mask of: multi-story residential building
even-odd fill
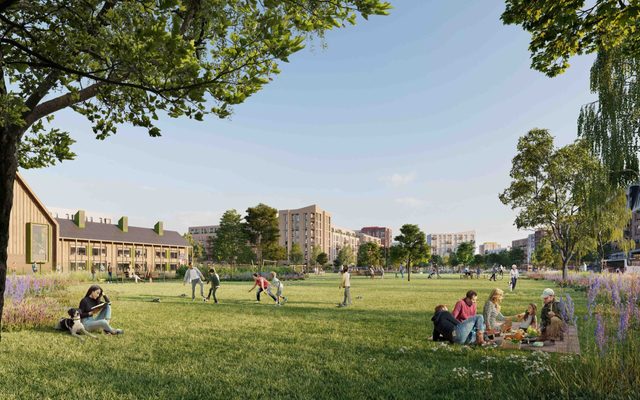
[[[372,242],[378,245],[378,246],[382,246],[382,239],[379,237],[369,235],[361,231],[355,231],[356,235],[358,238],[358,247],[361,245],[365,243]]]
[[[278,210],[278,219],[280,235],[279,244],[286,248],[288,255],[293,244],[297,243],[303,251],[305,261],[310,263],[313,252],[313,246],[315,245],[319,247],[321,251],[329,255],[331,251],[331,214],[323,210],[316,205],[311,205],[300,209],[284,210]]]
[[[489,252],[499,249],[501,249],[501,245],[499,243],[495,242],[484,242],[483,244],[479,245],[479,254],[492,254]]]
[[[468,231],[453,233],[439,233],[427,235],[427,243],[431,248],[431,254],[434,255],[444,256],[455,252],[460,244],[464,242],[468,242],[472,241],[475,242],[475,230]]]
[[[486,250],[484,254],[486,255],[491,254],[498,254],[503,252],[507,252],[511,250],[511,248],[512,247],[508,246],[504,248],[501,247],[490,250]]]
[[[356,231],[344,228],[337,227],[333,226],[331,229],[331,250],[329,254],[330,261],[336,260],[338,254],[341,249],[347,246],[351,247],[354,253],[354,257],[357,256],[360,240]]]
[[[58,218],[51,214],[24,181],[19,174],[15,180],[13,206],[10,218],[10,234],[8,250],[8,265],[11,271],[25,273],[31,270],[33,264],[42,272],[58,271],[90,270],[93,266],[97,271],[106,271],[110,266],[116,275],[128,269],[132,271],[136,269],[141,273],[156,270],[175,270],[180,265],[188,262],[191,249],[187,242],[178,232],[163,230],[163,222],[157,222],[153,228],[129,227],[127,217],[120,218],[117,225],[112,224],[110,218],[102,217],[87,217],[84,211],[79,211],[74,214],[65,213],[66,218]]]
[[[530,234],[525,238],[512,241],[512,248],[521,248],[525,255],[525,260],[522,260],[527,264],[531,264],[532,258],[535,251],[538,246],[539,246],[542,239],[547,233],[543,230],[536,230],[534,233]]]
[[[210,260],[212,257],[212,248],[209,242],[216,237],[216,232],[220,225],[207,225],[205,226],[196,226],[188,228],[188,232],[196,242],[200,243],[203,247],[205,251],[206,258]]]
[[[370,227],[363,227],[360,231],[365,234],[371,236],[375,237],[380,238],[382,246],[386,248],[390,247],[392,242],[392,229],[385,227],[372,226]]]

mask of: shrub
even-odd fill
[[[188,266],[184,265],[180,265],[177,269],[175,274],[175,278],[178,279],[183,279],[188,268]],[[204,271],[200,271],[203,272],[204,274]]]

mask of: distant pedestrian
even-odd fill
[[[384,267],[380,267],[380,278],[383,279],[384,277]]]
[[[519,273],[515,264],[513,264],[511,268],[510,275],[510,289],[511,291],[515,290],[516,285],[519,277]]]
[[[375,271],[371,265],[369,268],[369,272],[371,279],[374,279],[375,275]]]
[[[344,297],[343,302],[338,304],[338,307],[345,307],[351,305],[350,286],[350,278],[349,267],[345,265],[342,269],[342,274],[341,283],[339,288],[344,288]]]
[[[192,289],[192,301],[195,301],[195,291],[196,285],[200,285],[200,293],[203,301],[207,301],[204,295],[204,277],[200,270],[196,267],[189,263],[189,267],[185,273],[183,285],[187,283],[191,283]]]
[[[496,275],[498,271],[498,269],[496,265],[493,265],[492,270],[492,274],[489,279],[489,281],[496,281]]]
[[[210,289],[207,297],[207,301],[211,299],[210,298],[213,294],[214,303],[218,304],[218,300],[216,294],[216,293],[220,286],[220,279],[214,267],[209,268],[209,275]]]
[[[109,263],[107,268],[108,278],[108,282],[111,283],[113,279],[112,270],[111,264]]]
[[[94,264],[92,264],[90,271],[91,272],[92,280],[93,281],[95,281],[96,277],[96,269]]]
[[[404,267],[401,265],[399,269],[400,275],[401,273],[401,277],[403,280],[404,275],[404,271],[405,271]]]
[[[32,271],[34,274],[37,273],[38,269],[37,264],[34,262],[32,265]]]

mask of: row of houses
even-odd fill
[[[13,206],[10,218],[10,226],[7,264],[10,272],[25,273],[35,267],[43,272],[56,271],[62,272],[90,270],[103,271],[111,270],[115,274],[137,270],[140,274],[152,271],[175,271],[179,266],[188,262],[191,249],[188,243],[178,232],[164,229],[163,222],[159,221],[152,227],[143,227],[129,226],[127,216],[120,217],[117,224],[112,224],[110,219],[101,219],[96,223],[81,210],[64,218],[59,218],[48,210],[18,173],[14,184]]]

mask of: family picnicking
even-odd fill
[[[435,313],[431,319],[433,323],[433,341],[445,341],[462,345],[473,344],[482,346],[491,345],[499,345],[505,348],[519,348],[522,344],[534,347],[552,346],[557,341],[563,341],[567,326],[564,320],[560,302],[556,299],[554,290],[550,288],[545,288],[542,294],[543,306],[538,316],[536,303],[530,303],[525,311],[515,315],[509,316],[502,315],[501,304],[504,297],[504,291],[498,288],[494,288],[484,305],[482,314],[477,314],[477,292],[470,290],[466,293],[465,297],[456,302],[452,312],[448,311],[447,305],[442,304],[435,306]]]

